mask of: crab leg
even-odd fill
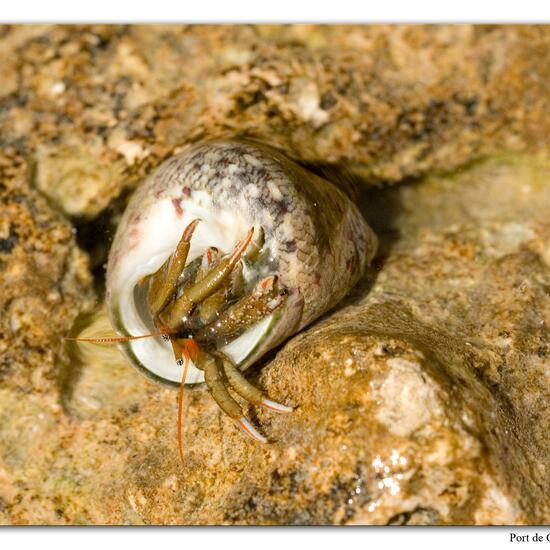
[[[247,249],[242,258],[249,262],[254,262],[257,258],[265,242],[265,234],[262,226],[256,233],[254,238]]]
[[[178,409],[177,432],[178,450],[181,463],[184,464],[183,441],[183,429],[182,425],[183,415],[183,403],[185,383],[186,378],[189,365],[189,355],[185,352],[185,359],[182,373],[182,377],[178,394]]]
[[[251,326],[270,314],[283,304],[286,298],[286,292],[282,291],[276,294],[276,288],[277,278],[273,276],[268,276],[258,283],[253,293],[242,298],[223,312],[217,320],[197,331],[195,338],[201,342],[215,340],[218,344],[227,343],[228,339],[234,338]]]
[[[245,238],[237,245],[229,258],[222,260],[216,268],[210,272],[196,284],[185,291],[185,297],[194,303],[200,302],[215,292],[224,282],[242,256],[251,240],[254,231],[252,227]]]
[[[185,317],[189,314],[194,306],[218,290],[223,284],[245,251],[253,235],[253,228],[251,228],[246,236],[235,248],[232,254],[227,258],[221,261],[218,265],[192,286],[187,288],[183,293],[166,312],[162,312],[160,316],[164,324],[172,330],[177,328]]]
[[[202,258],[198,257],[187,265],[178,278],[177,285],[178,288],[183,288],[189,285],[194,283],[197,279],[201,266]]]
[[[258,231],[255,231],[254,236],[241,258],[219,289],[198,304],[193,316],[193,325],[195,329],[199,329],[215,321],[219,315],[235,297],[240,297],[244,290],[245,282],[243,274],[243,262],[252,263],[256,260],[264,244],[265,240],[263,228],[261,226]],[[203,257],[201,263],[201,268],[197,274],[196,280],[201,280],[207,273],[206,268],[210,269],[219,262],[220,255],[218,249],[209,248]]]
[[[148,295],[149,305],[154,316],[155,316],[165,307],[172,296],[174,295],[179,277],[184,269],[190,246],[190,240],[200,220],[194,219],[185,229],[174,253],[170,256],[156,273],[151,278],[150,287]]]
[[[226,301],[226,289],[222,288],[217,291],[211,296],[202,302],[198,307],[197,315],[202,327],[214,321],[223,307]]]
[[[200,266],[196,274],[196,281],[202,280],[219,262],[221,258],[221,254],[218,248],[214,247],[209,247],[200,259]]]
[[[213,294],[199,304],[195,315],[200,323],[199,328],[207,325],[215,321],[221,312],[226,308],[228,304],[233,298],[242,294],[244,283],[242,271],[242,263],[238,263],[235,267],[223,285]]]
[[[222,361],[218,358],[208,354],[202,353],[205,381],[213,398],[223,411],[230,417],[235,420],[244,432],[252,438],[259,442],[266,443],[267,439],[245,418],[239,405],[229,393],[225,384],[221,371]]]
[[[281,413],[290,413],[293,409],[289,407],[268,399],[264,393],[249,382],[232,362],[228,358],[224,357],[222,359],[224,371],[230,386],[236,393],[252,404],[259,406]]]
[[[229,279],[233,279],[237,270],[241,265],[238,264],[218,290],[198,304],[194,316],[200,327],[213,321],[223,306],[226,300],[226,294],[231,283]],[[203,278],[219,261],[219,251],[216,249],[208,249],[207,253],[203,256],[203,262],[199,280]],[[213,254],[212,250],[216,251]]]
[[[186,288],[192,286],[203,278],[212,269],[214,265],[218,263],[221,256],[220,251],[215,247],[209,247],[201,258],[199,257],[192,261],[184,270],[178,280],[178,292],[175,297],[178,298],[182,295]]]

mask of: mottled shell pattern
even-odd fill
[[[215,140],[192,146],[166,161],[144,181],[134,194],[119,224],[110,253],[107,271],[107,304],[112,324],[121,335],[136,336],[154,331],[153,323],[136,286],[142,278],[156,271],[174,250],[185,227],[196,218],[202,219],[193,236],[187,262],[201,256],[210,245],[228,253],[250,228],[263,228],[265,239],[261,262],[247,276],[252,282],[261,276],[276,275],[290,294],[285,306],[223,348],[242,370],[333,307],[347,294],[364,272],[376,249],[376,237],[354,204],[343,191],[328,181],[312,173],[269,146],[242,140]],[[132,364],[159,381],[176,384],[180,383],[181,367],[176,364],[170,344],[160,337],[126,342],[120,345]],[[202,372],[191,365],[185,383],[203,382]]]

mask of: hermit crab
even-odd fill
[[[245,379],[243,371],[265,354],[336,305],[360,278],[376,250],[376,238],[351,199],[336,185],[311,172],[273,148],[255,142],[236,139],[220,139],[193,145],[163,163],[135,192],[119,224],[108,259],[106,304],[112,325],[119,334],[120,347],[131,364],[156,381],[180,387],[180,415],[183,385],[205,382],[216,403],[250,436],[265,443],[266,439],[247,419],[232,392],[255,405],[283,413],[293,409],[271,399]]]

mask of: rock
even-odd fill
[[[119,180],[124,168],[116,158],[102,158],[103,148],[99,143],[92,146],[62,146],[55,144],[51,146],[38,146],[36,154],[36,187],[50,198],[63,212],[69,216],[88,218],[94,218],[110,204],[112,200],[120,194]]]
[[[0,42],[4,78],[1,89],[0,222],[0,332],[0,523],[18,524],[452,524],[546,523],[550,520],[547,457],[550,293],[548,116],[545,111],[549,32],[542,26],[401,26],[351,27],[298,25],[249,27],[19,26],[7,28]],[[301,333],[250,371],[250,378],[277,400],[297,407],[291,415],[280,416],[250,408],[248,413],[272,442],[265,447],[245,438],[219,410],[203,386],[185,391],[184,464],[179,463],[176,438],[176,392],[146,380],[103,347],[67,348],[60,342],[79,314],[86,316],[101,298],[101,260],[110,236],[99,232],[114,223],[125,194],[153,166],[191,140],[227,132],[252,133],[275,143],[306,162],[337,162],[365,179],[362,208],[381,239],[380,253],[369,274],[338,309]],[[374,180],[401,181],[401,185],[372,188]],[[180,59],[189,60],[183,83]],[[64,214],[78,221],[76,233]],[[92,264],[79,245],[92,252]]]
[[[94,301],[91,276],[86,255],[77,246],[73,227],[58,214],[54,213],[38,193],[29,188],[23,171],[12,165],[11,169],[0,169],[0,286],[0,307],[3,313],[0,319],[0,473],[0,523],[59,523],[61,517],[55,511],[57,507],[54,494],[64,484],[54,485],[55,476],[50,469],[64,438],[65,415],[59,403],[58,382],[55,354],[80,308],[91,307]],[[27,516],[19,516],[18,507],[25,509]],[[36,498],[41,491],[45,496]]]
[[[6,468],[6,479],[25,479],[40,500],[62,502],[63,515],[38,511],[27,499],[10,506],[10,522],[30,522],[316,524],[321,523],[418,524],[544,523],[548,515],[545,493],[545,402],[548,398],[544,372],[548,316],[548,228],[542,197],[532,194],[533,202],[520,203],[519,197],[547,176],[547,163],[533,158],[513,161],[490,160],[449,178],[430,178],[414,186],[370,193],[370,208],[400,204],[378,229],[384,245],[376,268],[343,308],[295,338],[251,376],[277,400],[297,406],[292,416],[279,416],[250,409],[251,416],[274,442],[266,447],[246,439],[219,410],[203,387],[188,390],[184,429],[185,465],[178,462],[175,432],[175,393],[115,365],[109,374],[99,361],[87,361],[61,411],[55,409],[57,428],[43,428],[49,452],[36,455],[31,466],[22,458],[26,443],[14,435],[36,426],[38,410],[48,419],[47,400],[31,415],[24,401],[13,407],[19,420],[14,433],[9,413],[0,432],[11,461]],[[484,206],[482,219],[475,218],[480,204],[487,204],[503,180],[512,200],[496,202],[498,222]],[[431,214],[430,206],[439,192],[448,208],[447,217]],[[495,172],[500,176],[484,186],[479,183]],[[53,470],[58,480],[53,488],[48,481]],[[395,231],[408,233],[396,240]]]
[[[229,133],[249,135],[282,147],[287,153],[310,163],[344,163],[369,182],[396,181],[436,171],[449,171],[477,157],[503,151],[544,150],[549,132],[546,80],[550,70],[550,32],[546,26],[399,25],[349,26],[308,25],[270,26],[119,26],[115,25],[33,26],[8,26],[2,37],[0,64],[4,78],[0,88],[0,111],[2,115],[2,147],[21,161],[30,158],[35,164],[36,185],[72,217],[94,217],[125,189],[133,187],[145,174],[188,142]]]
[[[405,238],[397,239],[361,312],[368,319],[372,330],[395,336],[407,334],[422,349],[427,347],[440,364],[438,371],[454,383],[457,403],[461,402],[474,413],[476,427],[500,479],[504,480],[531,522],[544,522],[548,516],[546,455],[548,451],[543,433],[549,419],[544,403],[548,400],[547,357],[550,338],[548,330],[550,308],[548,243],[550,235],[546,190],[550,176],[548,159],[515,161],[490,161],[458,175],[447,182],[442,178],[434,178],[413,189],[402,188],[393,196],[400,212],[387,228],[397,229]],[[438,212],[437,203],[447,205]],[[387,231],[390,241],[396,236]]]
[[[43,197],[28,187],[23,174],[11,176],[4,173],[0,185],[0,270],[1,278],[0,307],[3,312],[0,322],[1,345],[0,372],[3,381],[23,392],[31,392],[36,384],[43,376],[55,380],[55,369],[53,365],[54,350],[59,346],[60,338],[70,327],[80,308],[89,307],[93,303],[94,295],[91,289],[92,280],[86,254],[80,250],[76,244],[74,228],[65,220],[49,208]]]

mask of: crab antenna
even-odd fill
[[[91,338],[71,337],[63,337],[64,340],[80,342],[86,342],[100,344],[106,344],[123,342],[137,340],[146,338],[157,337],[161,336],[166,337],[174,333],[169,331],[160,331],[147,334],[136,336],[114,337]]]
[[[189,365],[190,360],[190,356],[189,352],[186,347],[183,347],[183,353],[185,357],[184,362],[183,373],[181,382],[178,394],[178,410],[177,433],[179,455],[182,466],[184,465],[183,445],[182,440],[182,430],[183,408],[183,400],[184,396],[185,382]]]

